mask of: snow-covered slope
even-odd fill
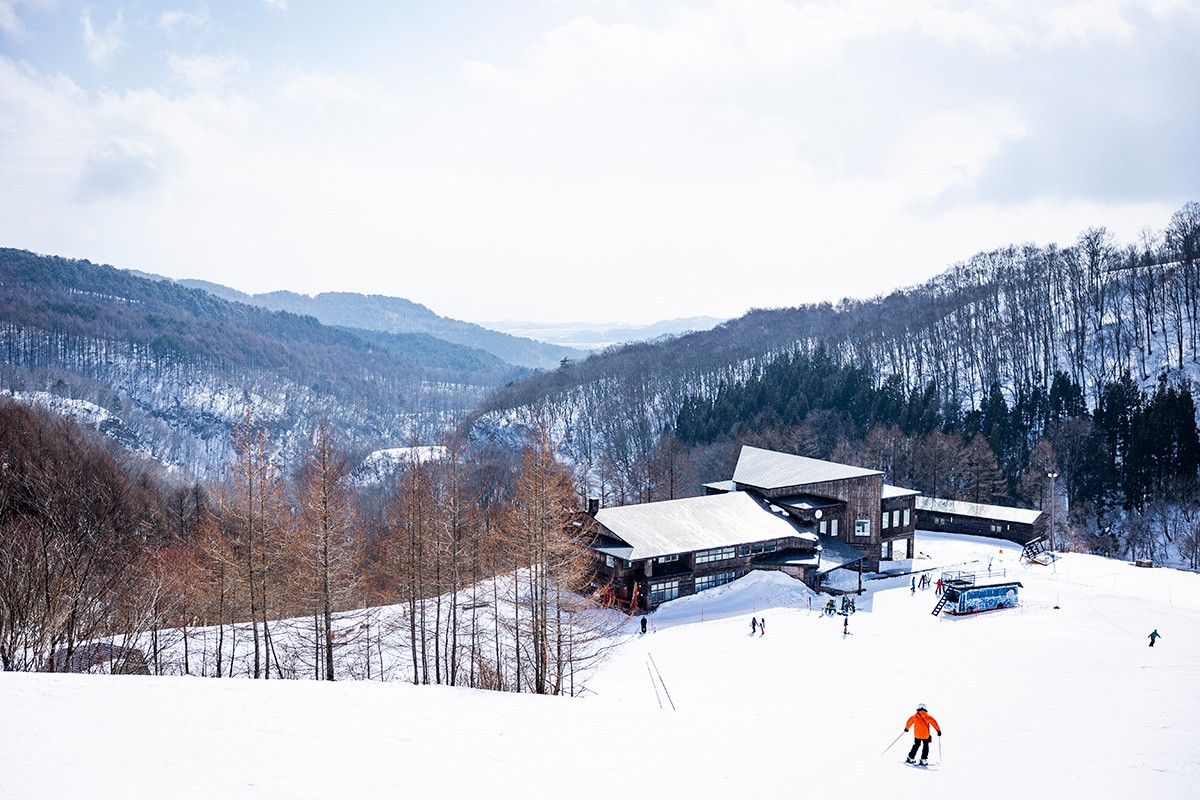
[[[779,575],[755,574],[725,587],[667,604],[652,616],[652,631],[642,638],[631,618],[621,645],[579,698],[546,698],[394,683],[335,683],[0,673],[0,797],[332,798],[337,797],[609,797],[633,793],[692,798],[790,796],[1032,798],[1189,797],[1200,779],[1200,576],[1168,569],[1144,569],[1094,556],[1068,555],[1052,566],[1022,566],[1010,542],[919,533],[917,571],[945,564],[999,568],[1024,584],[1020,607],[958,619],[931,616],[933,591],[910,592],[908,576],[871,582],[843,636],[843,620],[818,613],[824,598]],[[946,733],[933,747],[937,770],[910,769],[901,763],[910,738],[901,729],[918,702],[926,702]],[[766,635],[750,636],[750,615],[767,618]],[[1152,628],[1163,635],[1154,649],[1146,646]]]

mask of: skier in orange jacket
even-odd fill
[[[908,732],[911,727],[914,732],[914,743],[906,759],[906,763],[917,763],[914,759],[919,748],[923,748],[919,764],[923,766],[928,764],[928,755],[931,738],[930,733],[930,727],[936,730],[939,737],[942,733],[938,722],[927,711],[926,705],[923,703],[918,705],[916,713],[907,720],[904,731]]]

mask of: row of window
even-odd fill
[[[882,528],[886,530],[890,527],[899,527],[903,526],[907,527],[910,523],[911,518],[910,513],[910,509],[906,508],[902,510],[897,509],[890,512],[884,511],[882,515]]]
[[[710,562],[731,559],[736,556],[736,548],[732,546],[696,552],[695,561],[696,564],[708,563]]]
[[[679,578],[653,582],[650,588],[650,605],[657,605],[679,597],[680,583]],[[699,592],[729,583],[745,574],[745,570],[735,570],[715,574],[695,577],[695,592]]]
[[[650,599],[650,605],[657,605],[667,601],[675,599],[679,597],[679,579],[656,582],[651,584]]]
[[[699,592],[732,582],[745,573],[742,571],[729,571],[710,575],[702,576],[695,578],[695,591]]]

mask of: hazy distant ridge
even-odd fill
[[[494,331],[476,324],[439,316],[425,306],[403,298],[343,292],[327,292],[312,296],[283,291],[250,295],[221,285],[201,280],[178,280],[181,285],[198,288],[226,299],[280,311],[313,316],[326,325],[356,328],[395,334],[422,333],[453,343],[486,351],[511,364],[541,369],[557,367],[564,358],[575,359],[588,355],[585,351]]]

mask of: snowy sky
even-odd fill
[[[878,294],[921,281],[980,250],[1015,242],[1070,242],[1089,225],[1106,225],[1128,243],[1200,194],[1195,76],[1200,74],[1200,5],[1193,0],[991,0],[696,0],[567,0],[314,3],[297,0],[214,0],[179,3],[0,0],[0,244],[180,277],[202,277],[244,290],[351,291],[399,295],[461,319],[638,322]]]

